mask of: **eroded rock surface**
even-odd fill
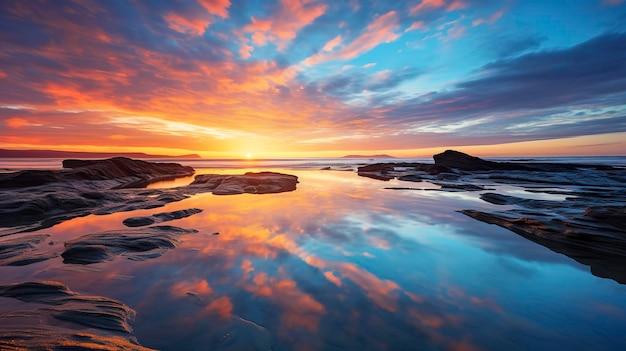
[[[111,260],[118,256],[123,256],[133,260],[143,260],[158,257],[170,249],[174,248],[180,243],[178,239],[182,234],[197,233],[196,230],[182,228],[171,226],[154,226],[152,227],[109,231],[81,236],[65,243],[65,251],[61,254],[66,264],[91,264]]]
[[[188,217],[203,211],[202,209],[194,208],[190,208],[192,209],[187,209],[170,212],[157,213],[151,216],[132,217],[124,220],[123,224],[129,227],[136,227],[145,226],[157,223],[165,222]]]
[[[198,175],[190,185],[193,188],[203,188],[211,192],[216,195],[228,195],[248,193],[255,194],[262,194],[286,192],[296,190],[296,185],[299,179],[295,176],[286,174],[271,172],[248,172],[243,175],[231,175],[209,174]]]
[[[17,299],[27,303],[37,303],[36,307],[26,310],[21,308],[17,310],[0,315],[3,320],[14,320],[18,323],[3,323],[0,327],[0,349],[7,350],[151,350],[141,346],[131,334],[132,330],[131,324],[135,316],[135,311],[119,301],[104,297],[83,295],[69,290],[63,283],[47,281],[35,281],[16,284],[0,285],[0,296]],[[52,323],[53,318],[67,323]]]

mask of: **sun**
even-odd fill
[[[253,155],[250,153],[246,153],[245,157],[247,158],[245,159],[252,159]]]

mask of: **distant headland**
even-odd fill
[[[376,159],[391,158],[395,158],[395,157],[385,154],[380,154],[376,155],[347,155],[342,157],[342,158],[361,159]]]
[[[0,149],[0,158],[108,158],[120,156],[132,158],[145,159],[149,158],[180,159],[198,159],[202,157],[196,154],[176,155],[178,156],[166,155],[153,155],[144,153],[114,152],[77,152],[69,151],[47,150],[18,150]]]

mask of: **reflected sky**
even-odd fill
[[[612,350],[626,348],[623,331],[626,327],[626,286],[591,275],[588,268],[504,229],[473,220],[455,211],[465,208],[488,210],[496,206],[480,200],[477,193],[450,193],[435,191],[389,190],[384,187],[408,185],[400,181],[382,182],[358,176],[351,172],[277,170],[299,176],[298,190],[282,194],[219,196],[202,194],[156,209],[77,218],[42,231],[52,235],[48,250],[62,250],[63,242],[84,234],[124,228],[121,221],[130,217],[197,207],[204,212],[165,224],[200,230],[197,234],[184,234],[181,245],[158,258],[134,262],[121,257],[109,262],[86,266],[64,265],[59,258],[24,267],[0,267],[1,283],[35,279],[61,281],[75,291],[119,299],[138,311],[133,332],[143,346],[173,350],[343,350],[480,350],[579,349]]]

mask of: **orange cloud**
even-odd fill
[[[171,12],[164,16],[164,18],[168,23],[169,27],[174,30],[181,33],[187,33],[195,35],[202,35],[204,32],[206,27],[207,27],[212,23],[207,19],[203,19],[199,18],[195,19],[189,19],[175,13]]]
[[[445,5],[445,1],[443,0],[423,0],[420,4],[413,6],[410,10],[410,14],[415,14],[427,8],[437,8],[441,7]]]
[[[228,18],[228,8],[231,4],[229,0],[198,0],[199,3],[211,14],[219,16],[223,18]]]
[[[225,318],[231,315],[233,307],[233,304],[227,296],[223,296],[214,300],[205,307],[204,310],[209,313],[216,314],[221,318]]]
[[[13,117],[15,118],[10,118],[6,120],[5,121],[5,125],[10,128],[19,128],[30,125],[28,124],[30,123],[26,120],[21,118],[19,118]]]
[[[398,17],[396,11],[391,11],[375,18],[373,22],[369,24],[361,34],[349,44],[334,52],[329,53],[323,52],[308,58],[303,62],[308,65],[314,65],[323,62],[336,59],[345,60],[351,59],[371,50],[382,43],[388,43],[397,40],[401,35],[394,32],[399,28]]]
[[[264,46],[266,43],[271,42],[277,45],[279,51],[284,50],[289,43],[293,40],[301,29],[311,24],[314,20],[322,15],[326,12],[327,5],[308,0],[281,0],[279,7],[267,20],[260,20],[253,17],[251,19],[252,23],[247,25],[243,29],[243,33],[252,33],[253,42],[258,46]],[[249,50],[245,51],[249,53]]]
[[[206,280],[202,279],[203,280],[186,281],[182,281],[175,284],[171,289],[172,295],[180,297],[192,293],[198,294],[209,295],[213,293],[213,289],[211,288]]]

